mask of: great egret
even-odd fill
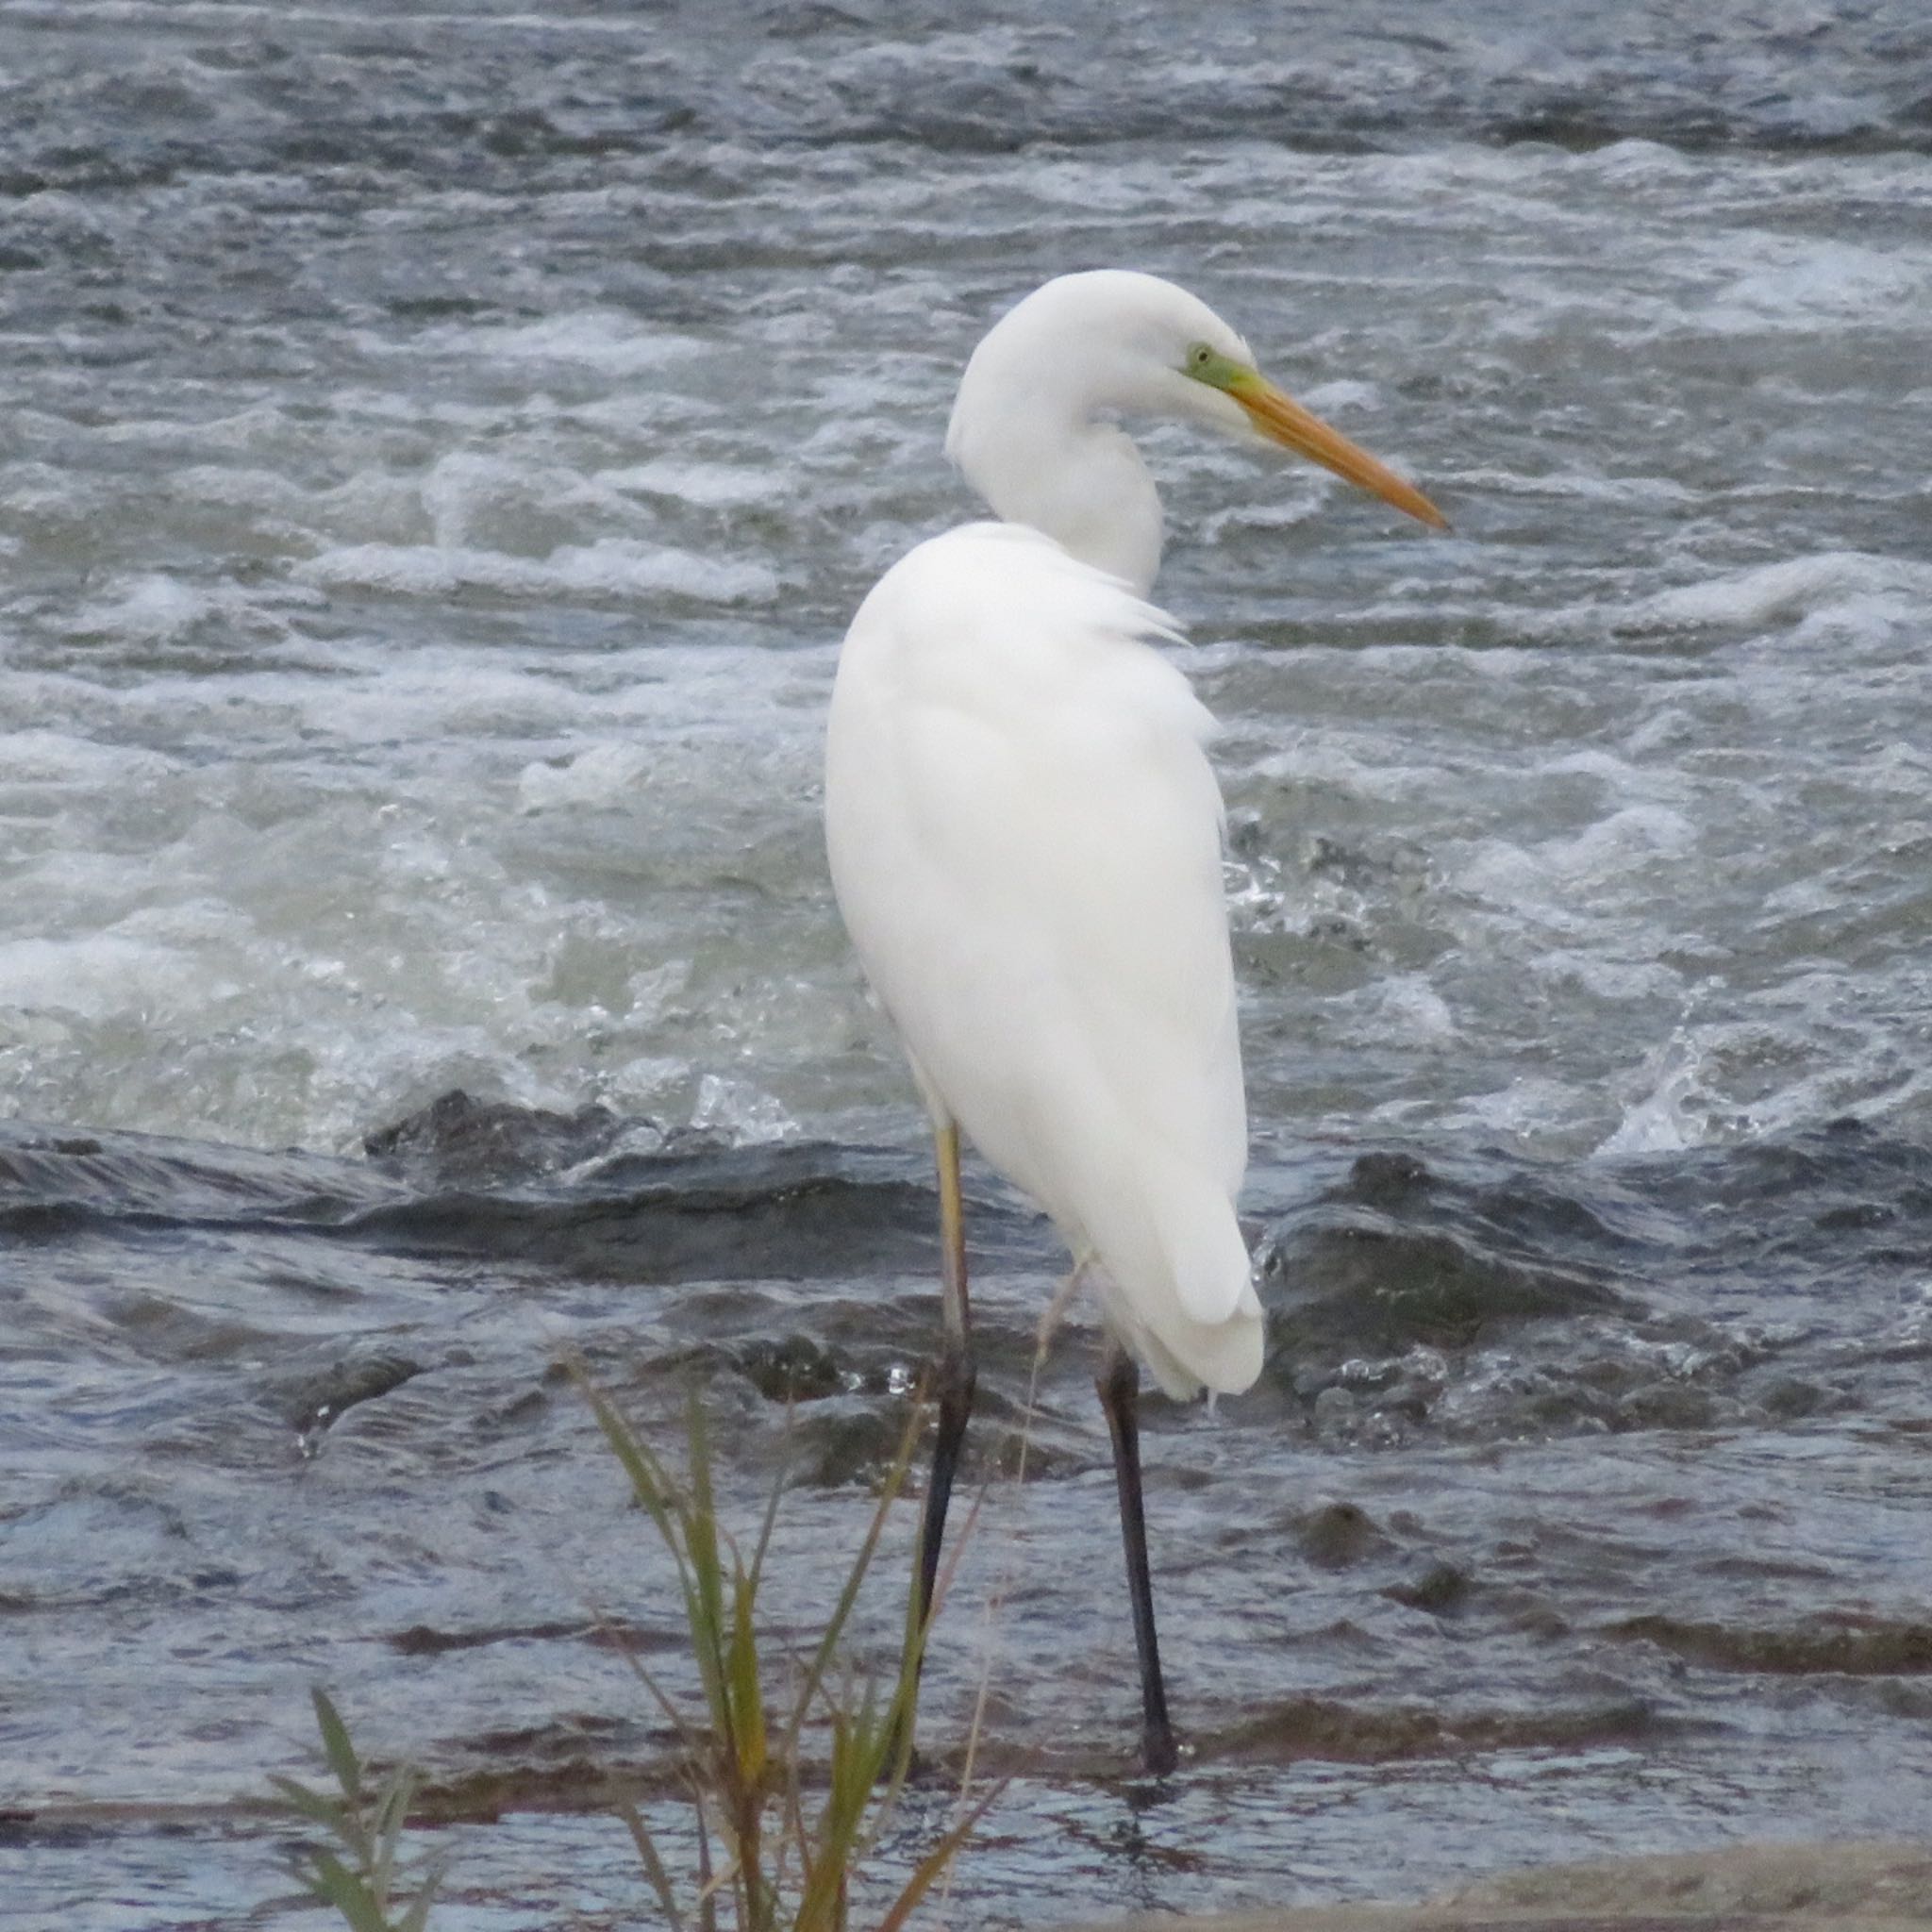
[[[1147,602],[1163,543],[1159,495],[1119,417],[1167,417],[1287,446],[1437,527],[1444,521],[1425,497],[1262,378],[1243,340],[1196,297],[1147,274],[1099,270],[1053,279],[1005,314],[970,358],[951,418],[946,452],[998,517],[925,541],[885,574],[856,615],[841,648],[828,724],[824,810],[835,895],[872,987],[899,1033],[935,1131],[941,1220],[943,1313],[937,1437],[922,1536],[922,1607],[930,1607],[950,1490],[974,1388],[958,1162],[961,1136],[1049,1213],[1099,1301],[1107,1335],[1097,1383],[1112,1440],[1142,1691],[1144,1761],[1157,1774],[1177,1761],[1158,1656],[1142,1512],[1136,1413],[1141,1361],[1172,1396],[1246,1390],[1261,1370],[1263,1321],[1234,1206],[1246,1164],[1246,1117],[1221,861],[1223,802],[1204,748],[1215,725],[1181,674],[1151,646],[1179,633]]]

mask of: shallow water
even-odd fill
[[[1258,1239],[1275,1326],[1263,1383],[1220,1417],[1149,1400],[1147,1450],[1168,1660],[1192,1755],[1168,1790],[1135,1781],[1132,1645],[1117,1594],[1110,1479],[1076,1332],[1049,1359],[1016,1488],[1020,1398],[1054,1258],[1029,1216],[995,1191],[977,1199],[984,1374],[974,1472],[991,1480],[932,1664],[925,1727],[937,1772],[884,1870],[903,1870],[933,1828],[983,1672],[992,1673],[982,1763],[1016,1777],[961,1877],[967,1917],[1020,1921],[1045,1896],[1068,1911],[1407,1891],[1537,1857],[1752,1836],[1915,1830],[1930,1776],[1926,1361],[1932,1357],[1932,1154],[1845,1122],[1742,1150],[1606,1164],[1328,1148],[1277,1169]],[[454,1811],[536,1807],[499,1840],[479,1825],[452,1833],[463,1898],[515,1915],[587,1895],[610,1910],[639,1891],[622,1832],[590,1824],[621,1774],[659,1781],[675,1747],[629,1672],[630,1644],[675,1684],[672,1587],[558,1357],[573,1352],[667,1445],[695,1377],[725,1451],[729,1511],[748,1535],[773,1473],[791,1472],[772,1563],[779,1628],[809,1631],[856,1542],[930,1338],[929,1193],[914,1158],[816,1144],[586,1155],[614,1122],[543,1123],[446,1106],[373,1164],[13,1130],[0,1146],[12,1281],[7,1590],[15,1877],[47,1911],[101,1874],[225,1899],[270,1899],[275,1838],[229,1806],[306,1756],[308,1680],[326,1679],[375,1750],[415,1752]],[[898,1509],[860,1648],[885,1660],[914,1519]]]
[[[1932,757],[1926,673],[1932,35],[1904,5],[1545,10],[1311,8],[1289,43],[1250,8],[1190,48],[1160,10],[1061,6],[1024,25],[956,10],[763,8],[727,38],[698,14],[0,6],[0,1864],[22,1908],[61,1924],[190,1924],[245,1909],[280,1923],[273,1832],[231,1805],[308,1760],[308,1683],[328,1681],[373,1750],[415,1752],[450,1793],[487,1772],[554,1811],[450,1828],[463,1925],[635,1907],[628,1841],[589,1810],[605,1770],[662,1768],[667,1749],[599,1615],[656,1641],[663,1587],[558,1356],[574,1348],[668,1441],[693,1376],[710,1392],[743,1512],[791,1457],[777,1579],[804,1628],[857,1535],[933,1334],[932,1201],[908,1084],[842,945],[817,841],[818,741],[838,635],[867,584],[910,541],[970,509],[938,448],[953,380],[985,322],[1045,274],[1099,261],[1167,271],[1217,304],[1286,386],[1426,483],[1457,528],[1431,541],[1317,475],[1157,432],[1171,534],[1160,595],[1191,629],[1187,664],[1219,716],[1257,1148],[1250,1209],[1274,1326],[1263,1385],[1216,1416],[1149,1402],[1150,1505],[1171,1683],[1194,1756],[1167,1792],[1130,1780],[1133,1671],[1084,1313],[1043,1370],[1023,1488],[1009,1481],[1038,1315],[1060,1258],[1020,1202],[977,1178],[982,1472],[998,1472],[933,1669],[927,1740],[943,1764],[991,1657],[990,1757],[1017,1776],[961,1877],[960,1920],[1409,1891],[1541,1856],[1920,1825],[1928,1797],[1932,1291]],[[908,1520],[865,1632],[884,1648]]]

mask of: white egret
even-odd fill
[[[1119,418],[1176,418],[1243,439],[1258,432],[1439,527],[1444,521],[1426,498],[1262,378],[1242,338],[1186,291],[1145,274],[1098,270],[1051,280],[1007,313],[971,357],[951,418],[946,451],[1002,522],[971,524],[920,544],[885,575],[858,611],[842,645],[827,729],[824,811],[835,894],[866,975],[899,1034],[936,1134],[941,1220],[943,1320],[937,1440],[923,1531],[922,1604],[930,1606],[950,1489],[974,1386],[958,1163],[962,1137],[1048,1212],[1098,1298],[1107,1337],[1097,1383],[1112,1438],[1142,1691],[1144,1760],[1157,1773],[1176,1762],[1158,1661],[1142,1517],[1136,1413],[1141,1361],[1172,1396],[1244,1391],[1260,1374],[1264,1324],[1234,1206],[1246,1165],[1246,1115],[1221,859],[1223,802],[1204,748],[1214,724],[1180,673],[1152,646],[1179,633],[1146,598],[1159,564],[1163,520],[1157,489]]]

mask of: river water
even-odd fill
[[[1932,1795],[1932,23],[1907,0],[1267,8],[811,6],[408,9],[67,0],[0,6],[0,1870],[22,1925],[295,1924],[265,1778],[312,1766],[308,1686],[330,1685],[368,1751],[420,1760],[451,1812],[449,1926],[622,1923],[646,1896],[608,1789],[672,1755],[606,1619],[655,1655],[674,1622],[663,1572],[559,1359],[575,1350],[663,1447],[700,1386],[742,1527],[783,1463],[774,1608],[807,1632],[859,1535],[935,1330],[933,1200],[910,1089],[842,943],[818,842],[818,748],[838,638],[869,582],[914,540],[972,512],[939,447],[957,371],[992,316],[1052,272],[1108,263],[1166,272],[1219,307],[1283,385],[1424,483],[1457,525],[1434,540],[1318,474],[1157,430],[1183,661],[1218,715],[1255,1138],[1250,1215],[1273,1327],[1262,1384],[1215,1413],[1147,1402],[1151,1529],[1171,1688],[1191,1757],[1165,1789],[1132,1777],[1137,1694],[1086,1310],[1048,1358],[1015,1484],[1035,1324],[1061,1260],[1024,1202],[974,1176],[983,1508],[935,1648],[924,1733],[937,1771],[881,1857],[888,1881],[931,1840],[983,1673],[986,1758],[1014,1779],[958,1869],[954,1924],[1420,1891],[1536,1857],[1923,1827]],[[859,1644],[883,1655],[913,1523],[897,1510]]]

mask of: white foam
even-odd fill
[[[541,560],[472,547],[368,543],[329,550],[295,567],[300,580],[336,589],[360,589],[410,597],[445,598],[464,590],[484,590],[506,597],[533,600],[584,595],[643,603],[668,595],[697,603],[739,605],[769,602],[778,594],[778,575],[764,563],[709,557],[634,540],[606,538],[584,545],[560,545]]]
[[[289,636],[293,615],[320,608],[325,600],[317,591],[280,577],[246,584],[225,576],[193,582],[165,572],[146,572],[109,578],[99,596],[76,606],[60,620],[60,628],[71,638],[139,645],[176,646],[204,629],[229,645],[266,639],[278,643]]]
[[[745,1082],[708,1074],[702,1077],[691,1124],[698,1130],[718,1133],[739,1146],[793,1140],[800,1132],[798,1124],[775,1097]]]
[[[21,939],[0,943],[0,1008],[94,1018],[130,1011],[158,1019],[177,1018],[197,1008],[213,989],[206,985],[192,958],[169,946],[111,931],[66,939]]]
[[[1697,318],[1706,328],[1721,333],[1790,332],[1840,325],[1880,322],[1896,327],[1900,318],[1932,308],[1932,258],[1924,251],[1880,250],[1833,239],[1782,235],[1758,238],[1764,265],[1736,278],[1711,300]]]
[[[1458,1030],[1450,1006],[1424,974],[1396,974],[1332,1003],[1338,1013],[1349,1013],[1348,1031],[1352,1037],[1370,1039],[1382,1046],[1394,1045],[1422,1050],[1442,1049],[1456,1040]]]
[[[619,525],[617,534],[640,532],[650,521],[647,514],[621,494],[568,467],[525,457],[483,452],[465,448],[438,458],[422,480],[421,498],[438,548],[500,550],[522,557],[542,550],[546,531],[551,542],[594,529],[598,524]]]
[[[477,658],[457,648],[422,648],[331,679],[271,679],[269,690],[250,693],[258,702],[272,701],[287,712],[312,743],[336,747],[411,747],[422,776],[447,784],[457,774],[426,768],[425,758],[440,741],[460,741],[469,770],[480,777],[510,752],[499,740],[567,733],[598,714],[594,700],[569,681],[547,675],[541,662],[525,667]]]
[[[1850,551],[1832,551],[1802,556],[1659,592],[1638,607],[1635,615],[1657,625],[1726,626],[1750,629],[1813,616],[1834,605],[1861,604],[1876,599],[1889,608],[1897,599],[1910,599],[1922,607],[1932,598],[1932,563]]]
[[[1597,1147],[1598,1154],[1613,1157],[1674,1152],[1705,1144],[1711,1139],[1707,1109],[1700,1103],[1703,1092],[1704,1052],[1690,1032],[1681,1029],[1648,1057],[1641,1080],[1640,1097],[1625,1108],[1615,1128]]]
[[[1652,804],[1624,806],[1567,838],[1556,838],[1528,846],[1506,841],[1478,841],[1457,881],[1462,889],[1522,907],[1540,902],[1558,911],[1557,901],[1569,902],[1566,922],[1587,916],[1596,904],[1595,890],[1625,879],[1663,860],[1680,860],[1697,845],[1698,830],[1690,817],[1669,807]]]
[[[1252,767],[1256,774],[1278,786],[1320,789],[1357,798],[1399,802],[1431,791],[1442,781],[1441,770],[1407,759],[1399,763],[1376,758],[1371,751],[1359,756],[1340,733],[1299,735],[1290,747],[1264,755]]]
[[[652,752],[637,743],[603,743],[588,748],[561,763],[541,762],[526,766],[518,780],[520,807],[526,812],[558,808],[586,808],[619,804],[632,797],[652,762]]]
[[[1349,378],[1336,378],[1320,383],[1304,391],[1301,399],[1306,407],[1320,414],[1339,415],[1356,410],[1373,410],[1380,407],[1382,398],[1379,387],[1373,382]]]
[[[121,581],[118,596],[80,607],[70,622],[75,636],[110,636],[161,642],[174,641],[218,609],[218,601],[207,591],[158,572]]]
[[[907,1080],[885,1023],[865,1013],[824,878],[816,794],[833,642],[872,575],[969,503],[938,450],[950,391],[979,325],[1041,266],[1043,240],[991,277],[958,271],[992,194],[1123,255],[1182,261],[1201,205],[1225,214],[1198,284],[1286,383],[1380,453],[1403,438],[1469,539],[1428,541],[1331,478],[1175,427],[1155,441],[1174,531],[1168,589],[1203,641],[1185,660],[1230,727],[1216,755],[1243,830],[1236,911],[1257,1125],[1402,1119],[1405,1133],[1514,1132],[1545,1150],[1604,1142],[1668,1075],[1644,1058],[1673,1029],[1755,1021],[1759,1036],[1697,1036],[1703,1072],[1667,1128],[1689,1140],[1797,1106],[1896,1094],[1931,995],[1923,983],[1928,761],[1922,454],[1910,413],[1932,391],[1907,350],[1926,299],[1928,158],[1439,144],[1426,153],[1313,156],[1243,143],[1110,161],[1042,152],[938,174],[698,145],[691,182],[559,161],[530,194],[420,183],[371,211],[367,236],[236,352],[52,303],[21,324],[36,369],[0,478],[11,559],[0,599],[0,945],[17,995],[74,1004],[12,1009],[0,1101],[59,1119],[337,1145],[455,1082],[568,1108],[595,1093],[675,1124],[867,1119],[910,1132]],[[138,211],[99,196],[31,197],[23,209],[57,281],[152,218],[220,234],[221,183]],[[697,267],[667,326],[643,282],[600,289],[597,251],[672,227]],[[925,245],[924,266],[881,275],[865,237]],[[487,308],[425,324],[412,299],[465,291]],[[147,362],[70,356],[107,332]],[[1843,957],[1837,991],[1804,975]]]
[[[1684,975],[1673,967],[1654,958],[1624,958],[1581,946],[1558,946],[1541,954],[1531,963],[1538,979],[1578,989],[1597,999],[1630,1002],[1675,996],[1681,991]]]
[[[1510,471],[1491,467],[1475,467],[1457,471],[1454,480],[1458,490],[1513,496],[1565,498],[1606,505],[1642,507],[1696,504],[1705,501],[1705,494],[1671,478],[1652,475],[1612,476],[1574,469],[1559,470]]]
[[[609,489],[665,498],[704,508],[732,508],[782,500],[794,482],[782,470],[680,459],[662,458],[597,472],[597,481]]]
[[[1448,1108],[1442,1124],[1453,1132],[1489,1134],[1502,1133],[1532,1143],[1565,1130],[1585,1108],[1585,1100],[1573,1086],[1545,1074],[1525,1074],[1513,1079],[1501,1089],[1466,1097]]]
[[[43,726],[0,734],[0,796],[31,789],[124,787],[153,780],[180,767],[177,760],[153,750],[99,741]],[[73,858],[82,859],[92,855],[74,854]]]
[[[513,364],[575,364],[611,378],[636,377],[708,352],[712,345],[691,335],[639,322],[635,317],[608,310],[582,310],[557,315],[527,325],[460,325],[444,324],[422,331],[417,343],[466,358],[478,357]]]
[[[1595,173],[1611,181],[1629,184],[1678,181],[1695,173],[1697,163],[1677,149],[1654,141],[1633,138],[1612,142],[1591,154],[1575,156],[1574,164],[1582,171]]]

